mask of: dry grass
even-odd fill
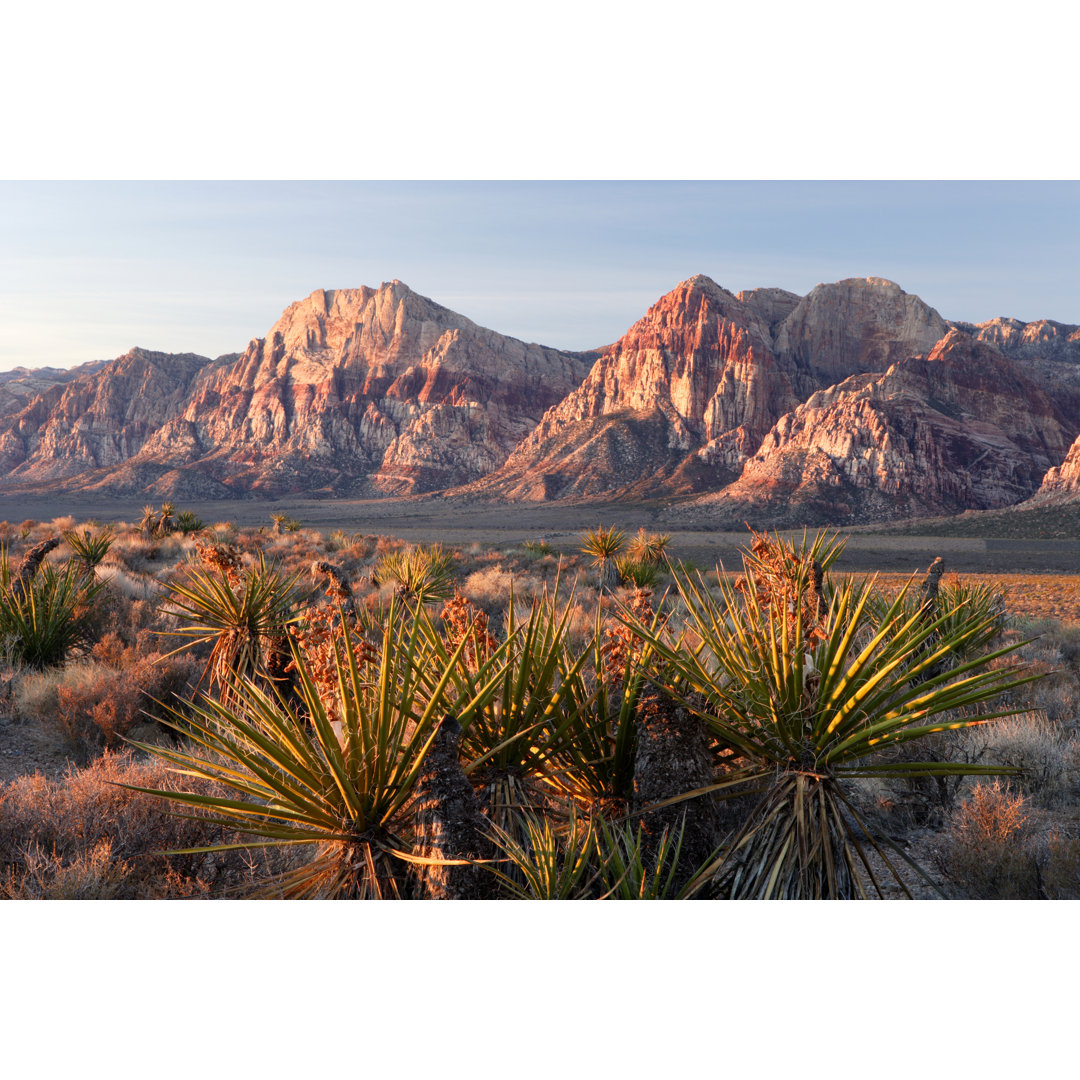
[[[1038,710],[1006,718],[964,733],[970,759],[1017,769],[1018,773],[1010,781],[1021,793],[1035,804],[1050,808],[1066,805],[1075,800],[1080,782],[1077,771],[1080,760],[1080,743],[1070,737],[1060,724],[1054,723]]]
[[[165,812],[160,800],[119,786],[124,784],[173,788],[176,778],[160,764],[137,763],[129,753],[105,753],[87,768],[72,771],[61,781],[49,781],[39,774],[22,777],[0,789],[0,897],[18,899],[150,899],[203,897],[222,894],[229,886],[245,883],[264,875],[269,868],[266,859],[225,855],[162,856],[161,851],[222,842],[222,830],[201,820],[187,820]]]

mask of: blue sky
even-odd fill
[[[427,296],[505,334],[569,349],[610,343],[676,282],[703,272],[733,291],[771,284],[805,294],[818,282],[870,275],[891,278],[951,318],[979,321],[999,315],[1080,323],[1080,182],[748,182],[242,182],[2,182],[0,191],[0,368],[70,364],[117,356],[133,346],[212,355],[243,349],[251,338],[264,335],[286,305],[318,288],[373,286],[396,277]]]

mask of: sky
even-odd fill
[[[703,272],[731,291],[773,285],[805,295],[817,283],[870,275],[892,279],[951,319],[981,321],[999,315],[1080,323],[1080,182],[955,181],[371,181],[8,181],[0,183],[0,368],[70,365],[118,356],[132,347],[215,356],[243,349],[251,338],[264,336],[286,305],[320,288],[374,286],[397,277],[418,292],[504,334],[561,348],[584,349],[611,343],[678,281]]]

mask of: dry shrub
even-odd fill
[[[1075,628],[1068,628],[1046,620],[1007,630],[1002,639],[1005,644],[1039,635],[1018,650],[1015,655],[1016,659],[1028,666],[1031,674],[1042,676],[1038,681],[1025,688],[1023,692],[1024,702],[1030,709],[1044,712],[1050,721],[1067,726],[1075,726],[1080,715],[1080,635]]]
[[[25,672],[15,679],[13,693],[13,709],[15,717],[21,720],[36,723],[46,723],[55,718],[58,707],[58,693],[61,688],[80,689],[98,685],[113,674],[112,669],[103,663],[90,661],[82,661],[58,668],[46,669],[39,672]]]
[[[157,596],[160,591],[160,586],[156,578],[124,569],[118,566],[106,564],[95,569],[96,576],[119,595],[128,600],[150,600]]]
[[[74,516],[66,515],[52,519],[54,520],[49,524],[52,531],[62,533],[70,531],[75,528],[76,520]]]
[[[1037,846],[1025,797],[1020,792],[1014,793],[995,779],[994,784],[980,783],[975,785],[968,800],[954,813],[949,827],[944,833],[938,852],[938,865],[959,889],[972,899],[1035,899],[1041,895],[1041,875]]]
[[[1026,796],[1043,806],[1050,806],[1069,801],[1075,796],[1077,783],[1076,769],[1080,747],[1067,737],[1066,732],[1040,712],[1030,711],[966,731],[967,741],[972,748],[978,748],[977,756],[986,762],[1015,768],[1019,770],[1013,781]]]
[[[22,777],[0,788],[0,897],[22,899],[145,899],[201,897],[264,875],[268,865],[266,859],[225,853],[164,856],[160,851],[208,845],[234,839],[207,821],[186,819],[166,813],[160,800],[118,785],[176,788],[175,777],[160,763],[137,763],[130,753],[107,753],[84,769],[71,771],[63,780],[50,781],[39,774]]]
[[[23,719],[57,727],[67,743],[85,755],[98,748],[115,746],[120,739],[151,718],[162,715],[165,706],[190,693],[198,676],[198,664],[188,656],[163,657],[158,654],[143,656],[134,648],[123,646],[116,634],[106,637],[97,649],[95,661],[54,671],[24,676],[16,693],[16,710]]]
[[[129,531],[125,531],[117,534],[102,564],[105,568],[116,567],[136,575],[140,575],[150,572],[159,550],[159,542],[149,540],[140,534]]]
[[[375,554],[380,557],[401,549],[406,546],[403,540],[390,536],[380,535],[375,537]]]
[[[521,598],[520,585],[513,575],[501,565],[496,565],[471,573],[462,583],[460,591],[465,597],[489,616],[500,615],[509,603],[512,587],[516,598]]]

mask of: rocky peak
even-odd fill
[[[500,471],[478,485],[485,493],[543,499],[575,495],[626,493],[646,488],[684,490],[729,480],[777,417],[796,403],[788,381],[771,356],[769,327],[758,311],[703,274],[684,280],[658,301],[613,345],[604,351],[578,389],[550,410]]]
[[[429,300],[397,280],[372,288],[319,290],[289,306],[264,338],[253,341],[236,365],[222,367],[201,383],[181,416],[165,427],[141,457],[159,467],[171,462],[190,470],[202,470],[230,488],[275,493],[310,490],[403,494],[462,483],[494,470],[544,413],[578,384],[590,365],[588,359],[503,336]]]
[[[0,472],[7,471],[9,479],[36,484],[117,465],[139,452],[152,434],[185,403],[200,374],[212,364],[209,358],[193,354],[168,354],[136,347],[96,371],[90,371],[62,387],[54,386],[0,424]]]
[[[806,396],[815,389],[837,383],[853,374],[885,371],[891,364],[906,357],[925,353],[949,331],[945,320],[917,296],[907,294],[896,283],[880,278],[848,278],[833,284],[819,284],[797,304],[776,330],[774,341],[775,354],[789,367],[800,396]]]

